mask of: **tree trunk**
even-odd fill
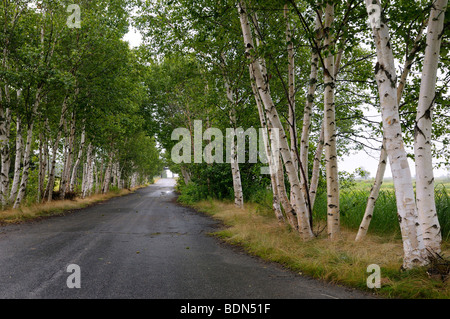
[[[112,165],[113,157],[113,152],[111,151],[109,155],[108,162],[108,164],[105,171],[105,175],[104,177],[102,189],[102,193],[105,194],[109,191],[110,180],[111,174]]]
[[[17,197],[14,203],[13,207],[16,208],[18,207],[24,198],[28,181],[30,164],[31,164],[31,155],[32,141],[34,121],[34,117],[36,113],[40,103],[41,99],[41,93],[43,85],[44,84],[40,84],[37,89],[34,104],[32,110],[30,122],[28,124],[27,137],[24,157],[23,158],[23,166],[22,175],[21,179],[20,186]]]
[[[323,152],[324,144],[324,129],[325,121],[323,121],[321,126],[321,130],[314,158],[314,160],[309,191],[311,211],[313,211],[315,200],[317,194],[317,190],[320,174],[320,168],[321,160]]]
[[[82,197],[84,198],[89,195],[93,178],[93,163],[92,152],[93,148],[91,143],[89,143],[86,154],[86,162],[84,166],[83,174],[82,193]]]
[[[316,48],[312,48],[311,59],[311,65],[309,79],[308,89],[304,111],[302,129],[301,139],[300,146],[300,158],[307,180],[308,178],[308,159],[309,143],[310,127],[311,129],[312,110],[314,101],[314,97],[316,89],[318,71],[319,55]],[[315,24],[316,32],[320,27],[320,19],[319,14],[316,15],[316,20]],[[305,183],[309,183],[308,179]]]
[[[237,157],[237,146],[235,140],[235,135],[234,133],[230,140],[231,143],[230,148],[230,162],[232,175],[234,195],[234,201],[236,206],[242,209],[244,207],[243,194],[242,188],[241,177],[239,165]],[[233,96],[233,93],[227,78],[224,76],[225,85],[227,98],[231,106],[230,115],[230,123],[234,129],[236,126],[236,114],[235,106],[236,102]]]
[[[398,108],[396,85],[395,62],[390,43],[389,30],[382,17],[380,24],[380,28],[372,27],[376,48],[378,61],[375,68],[375,76],[378,86],[382,115],[384,134],[386,145],[386,150],[388,155],[394,183],[400,227],[402,235],[404,255],[403,262],[403,267],[407,269],[426,264],[427,257],[419,222],[415,201],[411,174],[403,141]],[[366,6],[368,12],[370,12],[372,0],[365,0]],[[378,0],[375,3],[381,7]]]
[[[72,111],[71,122],[68,141],[67,146],[67,154],[61,179],[60,190],[60,199],[64,199],[70,182],[69,177],[70,179],[70,174],[72,166],[74,148],[75,130],[75,111]]]
[[[428,22],[426,46],[422,74],[420,90],[415,126],[415,142],[414,146],[416,173],[416,193],[417,207],[419,218],[419,222],[422,228],[424,243],[426,248],[435,253],[441,253],[441,235],[439,220],[438,220],[435,201],[434,180],[431,148],[432,144],[432,121],[438,63],[439,61],[441,40],[444,22],[444,18],[447,5],[447,0],[436,0],[433,4]]]
[[[72,174],[71,174],[69,190],[71,191],[75,191],[76,178],[77,174],[78,167],[80,163],[82,156],[85,144],[85,126],[83,123],[83,126],[80,143],[79,150],[76,161],[72,169]]]
[[[324,119],[325,123],[324,130],[325,159],[326,165],[327,195],[327,220],[328,234],[329,238],[333,240],[339,238],[340,230],[339,195],[338,165],[336,143],[336,123],[335,114],[334,91],[335,86],[334,71],[334,55],[330,52],[324,60],[324,102],[325,114]],[[324,26],[325,30],[325,38],[324,43],[325,49],[332,50],[333,42],[329,31],[334,20],[334,5],[327,4],[324,12],[325,16]]]
[[[180,167],[183,178],[184,181],[186,185],[191,181],[191,179],[189,171],[185,166],[181,165],[181,167]]]
[[[97,167],[97,165],[94,161],[93,169],[95,177],[95,193],[96,193],[100,192],[98,190],[100,189],[99,184],[99,178],[98,174],[99,174]],[[92,182],[94,182],[93,179]]]
[[[48,180],[47,186],[43,198],[47,197],[47,199],[50,203],[52,201],[53,191],[55,183],[55,178],[56,160],[58,149],[59,144],[61,137],[62,130],[64,125],[64,120],[67,109],[69,96],[66,95],[63,102],[61,112],[58,128],[57,135],[54,142],[52,150],[52,158],[50,170]]]
[[[293,193],[295,200],[295,205],[299,222],[300,223],[299,232],[302,238],[306,240],[314,237],[309,222],[309,213],[303,193],[300,187],[298,172],[294,165],[287,139],[283,126],[281,123],[270,93],[267,74],[263,71],[260,63],[252,55],[252,49],[254,48],[253,41],[246,11],[242,0],[238,6],[238,10],[240,17],[241,26],[247,55],[250,60],[250,64],[258,89],[259,94],[265,108],[266,115],[273,127],[279,130],[280,134],[280,150],[286,169],[290,184],[293,189]]]
[[[373,216],[374,207],[379,194],[385,171],[387,162],[387,154],[386,150],[383,145],[380,154],[380,158],[375,179],[374,184],[371,189],[370,193],[363,218],[361,223],[355,240],[360,241],[364,238],[367,233],[369,226]]]
[[[294,51],[294,47],[292,41],[292,34],[289,19],[288,10],[288,6],[289,5],[285,4],[284,9],[284,16],[286,20],[286,36],[288,59],[288,95],[287,99],[288,103],[288,113],[289,131],[291,147],[291,157],[293,158],[294,166],[298,169],[298,160],[296,155],[297,135],[297,131],[295,109],[296,108],[295,101],[295,75],[294,71],[295,65]]]
[[[1,151],[1,160],[0,183],[0,194],[2,207],[4,208],[7,204],[9,185],[9,174],[11,159],[9,142],[10,138],[11,116],[11,109],[8,107],[4,113],[2,107],[0,114],[1,122],[0,129]],[[10,102],[9,92],[6,99],[9,106]]]
[[[376,177],[368,198],[364,216],[363,218],[355,240],[358,241],[362,240],[366,235],[372,219],[375,205],[379,195],[380,190],[383,180],[388,158],[384,138],[383,142],[376,174]],[[401,75],[397,88],[397,104],[400,105],[401,99],[408,75],[409,75],[415,56],[418,51],[422,37],[423,30],[425,27],[425,23],[415,39],[412,48],[406,56],[402,74]]]
[[[13,180],[8,201],[11,205],[16,200],[17,192],[19,187],[21,167],[21,162],[23,150],[23,145],[22,128],[20,116],[17,116],[16,123],[16,150],[14,166],[14,173]]]
[[[38,182],[38,186],[37,203],[40,203],[42,199],[42,193],[44,189],[45,176],[47,161],[48,152],[47,151],[47,142],[45,136],[45,134],[41,132],[39,136],[39,167]],[[48,121],[47,117],[44,124],[44,128],[46,129],[48,125]]]
[[[261,100],[260,99],[255,82],[253,79],[254,77],[250,69],[252,79],[251,82],[253,93],[255,97],[256,102],[261,125],[262,129],[261,129],[263,140],[263,144],[269,167],[269,172],[271,179],[272,192],[273,196],[272,205],[275,215],[279,222],[283,221],[283,214],[281,210],[280,203],[280,194],[279,189],[277,183],[277,166],[274,162],[275,158],[275,154],[271,149],[269,142],[268,133],[267,129],[268,129],[266,120]],[[291,227],[297,228],[293,222]],[[291,213],[285,209],[286,214]],[[279,155],[278,158],[278,166],[280,166],[279,163]],[[269,126],[269,134],[271,130]],[[275,149],[275,153],[277,153]]]

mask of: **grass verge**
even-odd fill
[[[56,200],[51,202],[37,203],[25,207],[21,207],[14,209],[8,209],[0,212],[0,225],[14,224],[41,219],[42,218],[61,215],[69,211],[87,207],[97,203],[105,201],[114,197],[123,196],[129,194],[146,185],[129,189],[124,189],[111,191],[106,194],[97,194],[84,198],[77,198],[73,200]]]
[[[340,240],[332,242],[322,235],[315,239],[307,242],[302,242],[298,235],[285,225],[279,225],[271,212],[260,208],[257,204],[247,204],[244,210],[236,209],[232,203],[213,200],[207,200],[190,205],[194,208],[210,215],[224,223],[228,227],[212,234],[231,244],[241,246],[248,252],[269,261],[277,262],[296,272],[329,282],[340,284],[374,293],[382,297],[395,298],[450,298],[450,288],[449,279],[445,283],[435,278],[429,278],[424,267],[408,271],[401,271],[402,259],[402,242],[394,236],[368,234],[363,242],[355,243],[356,231],[343,228]],[[367,289],[367,267],[371,264],[378,264],[381,269],[381,289]],[[443,246],[443,255],[447,257],[450,253],[450,246],[447,241]]]

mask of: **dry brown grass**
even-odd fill
[[[233,204],[216,201],[204,201],[195,205],[195,208],[210,214],[222,221],[228,227],[214,234],[230,243],[242,246],[249,252],[268,260],[277,262],[297,272],[331,282],[343,284],[353,287],[368,290],[366,282],[368,276],[367,265],[376,264],[381,267],[382,287],[375,292],[385,296],[407,298],[450,298],[450,289],[448,281],[444,283],[428,278],[425,268],[408,271],[399,271],[402,264],[402,242],[394,237],[368,235],[363,242],[354,242],[356,232],[346,229],[341,229],[341,238],[336,241],[330,241],[324,233],[314,239],[304,243],[295,232],[285,225],[279,225],[275,218],[269,212],[262,210],[256,204],[247,204],[244,210],[236,209]],[[444,244],[444,256],[448,256],[450,252],[448,244]],[[319,224],[313,228],[322,228]]]
[[[99,202],[102,202],[114,197],[130,194],[140,187],[136,187],[132,189],[124,189],[117,191],[112,191],[106,194],[97,194],[84,198],[77,198],[74,200],[57,200],[49,202],[39,203],[24,207],[20,207],[16,209],[8,209],[0,212],[0,225],[20,223],[26,221],[39,219],[45,217],[59,215],[65,213],[65,212],[82,208],[92,205]]]

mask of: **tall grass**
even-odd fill
[[[400,231],[397,213],[396,200],[393,184],[392,182],[384,183],[376,203],[369,229],[370,234],[394,236],[394,238],[400,238]],[[341,224],[349,230],[358,230],[366,208],[368,198],[370,194],[370,188],[373,182],[369,181],[360,181],[349,187],[340,190],[340,202]],[[440,184],[436,185],[435,192],[436,206],[438,217],[440,223],[442,235],[444,241],[450,241],[450,189],[449,184]],[[209,198],[208,193],[207,186],[194,183],[189,183],[187,186],[183,185],[177,186],[180,192],[179,201],[185,204],[190,205],[203,200]],[[261,188],[254,191],[249,197],[247,203],[253,203],[258,204],[257,209],[260,213],[264,213],[268,216],[272,216],[272,193],[270,189],[266,188]],[[315,225],[320,221],[325,221],[327,214],[327,197],[326,193],[322,192],[317,194],[313,214],[313,218]],[[218,198],[222,200],[227,201],[227,199]]]
[[[401,239],[397,239],[392,236],[380,236],[369,233],[363,242],[355,242],[356,231],[342,227],[340,240],[330,241],[326,233],[322,233],[318,238],[308,241],[302,241],[297,232],[293,232],[290,228],[279,224],[274,216],[267,207],[248,202],[243,209],[236,209],[234,203],[215,200],[205,200],[193,204],[194,208],[209,214],[222,221],[226,226],[213,234],[231,244],[241,246],[248,252],[264,259],[279,263],[294,271],[330,282],[338,283],[372,292],[366,285],[368,265],[375,263],[381,267],[381,287],[375,291],[385,297],[408,298],[450,298],[450,284],[428,277],[425,267],[407,271],[401,271],[403,249]],[[444,244],[443,249],[444,255],[448,255],[449,249]]]
[[[389,234],[400,235],[400,231],[397,216],[397,211],[395,193],[391,190],[382,190],[376,203],[372,220],[369,228],[369,232],[380,235]],[[358,229],[363,217],[370,192],[367,190],[357,189],[340,191],[340,202],[341,224],[351,229]],[[443,240],[448,241],[450,238],[450,196],[447,189],[442,185],[435,188],[436,207],[441,228]],[[327,212],[326,194],[318,194],[316,201],[313,214],[315,219],[326,220],[326,210]]]
[[[450,241],[450,200],[449,189],[442,185],[436,188],[435,196],[436,206],[439,221],[441,228],[442,238],[446,241]]]

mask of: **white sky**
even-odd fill
[[[140,33],[136,30],[134,28],[130,28],[130,31],[124,36],[123,40],[128,41],[129,44],[131,48],[133,48],[139,46],[142,42],[142,37]]]
[[[370,177],[374,177],[376,174],[378,163],[379,153],[372,150],[368,150],[368,152],[371,156],[362,151],[355,153],[350,154],[350,156],[342,157],[339,161],[338,166],[339,170],[343,171],[352,172],[357,168],[362,167],[366,170],[370,172]],[[139,32],[132,28],[130,28],[130,31],[124,36],[124,40],[128,42],[131,48],[139,46],[142,42],[142,37]],[[450,173],[445,169],[434,169],[434,177],[445,177]],[[413,160],[408,159],[412,175],[415,176],[415,168]],[[385,174],[386,178],[392,177],[389,165],[388,163]],[[368,111],[366,115],[375,115],[378,113],[374,110]]]

